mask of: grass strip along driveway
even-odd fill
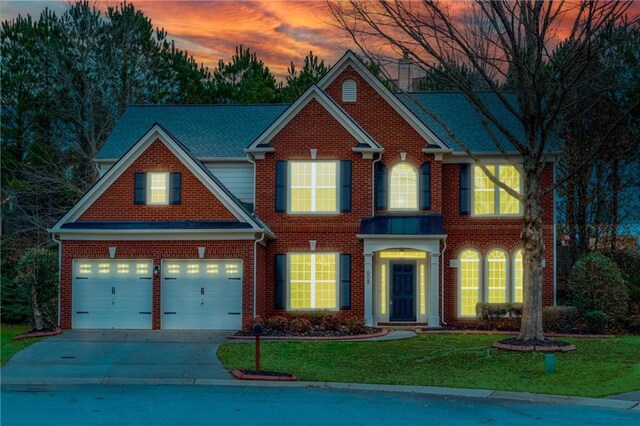
[[[0,342],[1,346],[0,350],[1,358],[1,366],[5,365],[13,355],[28,346],[43,339],[41,338],[36,338],[13,341],[12,339],[16,336],[30,331],[33,327],[24,325],[14,325],[0,324]]]
[[[557,354],[557,373],[550,374],[544,373],[544,353],[521,353],[492,349],[491,344],[508,336],[492,335],[426,334],[403,340],[368,342],[266,342],[262,344],[262,369],[295,374],[299,380],[337,382],[412,385],[469,388],[595,397],[600,397],[640,389],[640,336],[627,336],[608,339],[561,339],[577,345],[577,351]],[[252,369],[254,365],[254,344],[227,343],[219,348],[218,355],[225,367]]]

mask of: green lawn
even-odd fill
[[[267,370],[294,373],[299,380],[436,386],[470,388],[598,397],[640,389],[640,336],[628,336],[609,339],[562,339],[575,344],[578,348],[575,352],[557,354],[557,373],[544,374],[544,355],[540,353],[520,353],[491,349],[491,344],[508,336],[487,335],[432,334],[403,340],[372,342],[268,342],[262,344],[262,369]],[[227,343],[221,346],[218,352],[219,359],[229,368],[254,368],[254,344]]]
[[[28,339],[13,341],[13,337],[31,330],[32,326],[18,325],[14,325],[0,324],[0,334],[1,348],[0,352],[1,358],[1,365],[5,365],[13,355],[28,346],[41,340],[43,338],[32,339]]]

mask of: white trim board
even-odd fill
[[[324,76],[317,84],[324,91],[337,76],[341,74],[346,68],[350,66],[366,81],[370,84],[383,99],[387,101],[402,118],[421,136],[430,144],[434,144],[440,146],[443,150],[450,151],[449,147],[442,141],[421,121],[385,86],[371,72],[355,55],[350,49],[342,57]]]
[[[48,232],[60,233],[69,231],[61,228],[63,224],[75,221],[112,185],[154,141],[160,140],[189,170],[234,216],[239,221],[251,224],[254,230],[263,228],[221,188],[218,183],[211,179],[205,170],[197,164],[191,156],[185,152],[181,144],[170,135],[159,125],[155,124],[152,128],[131,147],[88,191]]]
[[[253,152],[268,152],[273,148],[257,148],[261,145],[267,144],[298,114],[310,101],[315,99],[328,112],[357,140],[362,143],[367,144],[371,150],[378,152],[382,152],[382,147],[366,133],[338,106],[316,85],[313,85],[303,94],[272,123],[245,151],[250,153]]]

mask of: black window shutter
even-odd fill
[[[276,212],[287,212],[287,162],[283,160],[277,160],[276,163],[276,193],[275,208]]]
[[[431,210],[431,196],[430,186],[431,178],[431,162],[426,162],[421,165],[420,171],[420,210]]]
[[[341,188],[340,211],[343,212],[351,212],[352,183],[352,163],[350,160],[341,161],[341,177],[340,175]]]
[[[387,210],[387,169],[385,165],[380,162],[376,163],[375,178],[375,182],[376,188],[375,192],[376,196],[375,201],[375,208],[378,210]]]
[[[176,205],[181,203],[181,172],[171,172],[170,175],[170,204]]]
[[[459,195],[460,199],[460,215],[470,215],[470,164],[460,164],[459,176],[460,182],[460,191]]]
[[[351,254],[341,254],[340,257],[340,309],[351,309]]]
[[[141,173],[139,172],[134,174],[134,205],[142,205],[146,204],[146,173]]]
[[[286,295],[286,254],[276,254],[275,261],[275,309],[285,309],[286,307],[285,295]]]

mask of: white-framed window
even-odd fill
[[[480,265],[481,265],[479,252],[472,249],[466,249],[459,254],[458,293],[458,316],[463,317],[476,317],[476,306],[480,299]]]
[[[337,277],[338,253],[289,253],[288,258],[288,299],[287,304],[289,310],[338,310],[338,286]]]
[[[354,80],[348,79],[343,82],[342,87],[342,102],[355,102],[357,99],[357,85]]]
[[[513,262],[513,303],[522,303],[523,301],[523,249],[519,249],[514,253]]]
[[[522,215],[522,206],[519,200],[509,194],[493,182],[477,164],[473,168],[473,207],[472,211],[474,216],[517,216]],[[488,165],[487,168],[497,179],[518,193],[522,193],[522,182],[521,175],[517,168],[511,165]]]
[[[486,256],[486,291],[485,300],[489,303],[506,303],[507,301],[508,266],[507,255],[503,250],[497,249],[491,249]]]
[[[288,161],[289,175],[289,188],[288,213],[338,213],[338,161]]]
[[[418,210],[418,174],[416,168],[407,162],[403,162],[395,165],[391,168],[389,182],[389,210]]]
[[[146,203],[150,205],[165,205],[169,204],[169,173],[160,173],[154,172],[152,173],[147,173],[147,186]]]

